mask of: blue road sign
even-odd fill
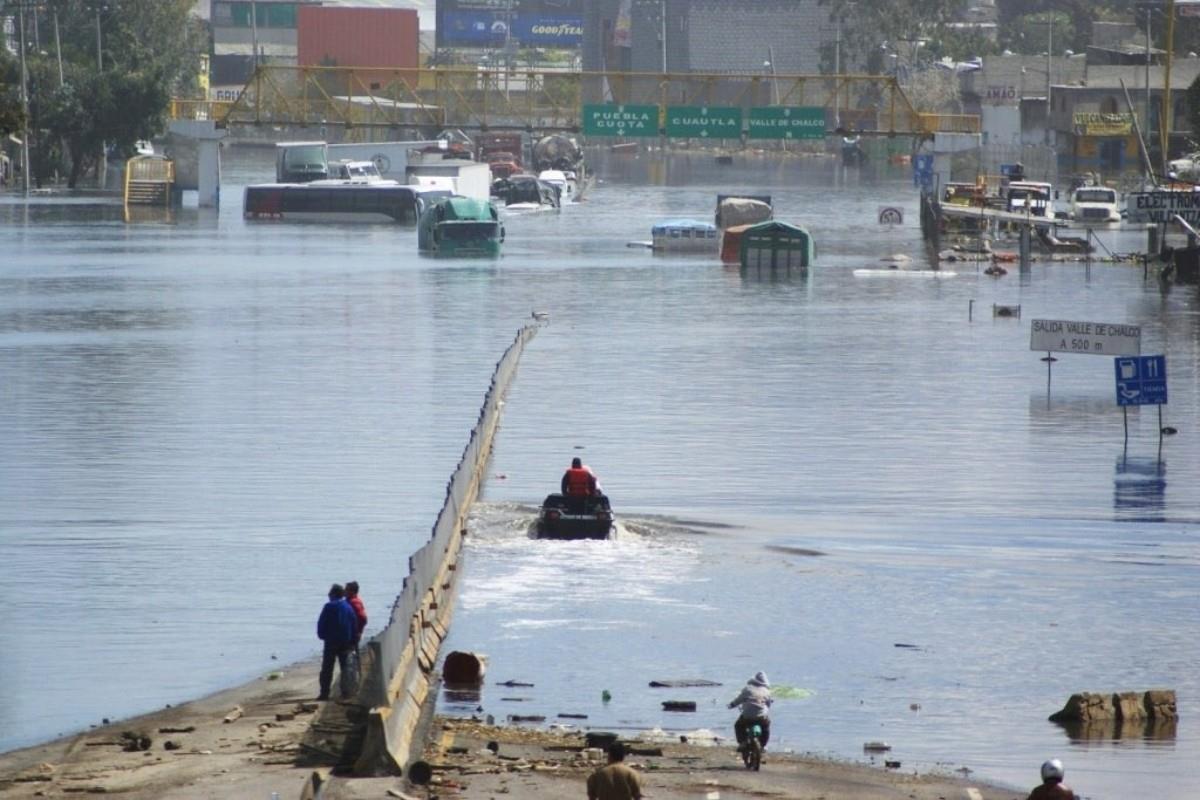
[[[931,154],[918,154],[912,159],[913,173],[913,180],[914,186],[919,186],[927,191],[931,191],[933,187],[934,173],[934,156]]]
[[[1123,356],[1115,358],[1116,397],[1118,406],[1156,405],[1167,404],[1168,398],[1165,354],[1150,356]]]

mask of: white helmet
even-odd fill
[[[1058,759],[1052,759],[1043,763],[1041,767],[1041,775],[1043,780],[1062,780],[1064,776],[1064,768],[1062,762]]]

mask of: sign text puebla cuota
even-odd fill
[[[636,137],[658,136],[659,132],[659,107],[654,105],[590,104],[583,106],[582,121],[582,130],[585,135]]]
[[[1034,319],[1031,326],[1031,350],[1043,352],[1063,352],[1115,356],[1136,355],[1140,354],[1140,326],[1135,325]]]

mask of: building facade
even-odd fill
[[[590,0],[585,7],[583,47],[583,67],[585,71],[617,71],[662,73],[807,74],[820,72],[822,49],[838,35],[827,8],[814,0]]]

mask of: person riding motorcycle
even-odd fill
[[[1076,800],[1076,794],[1062,782],[1065,772],[1062,762],[1057,759],[1052,759],[1043,763],[1041,767],[1042,784],[1034,788],[1026,800]]]
[[[729,709],[740,706],[740,715],[735,724],[735,733],[739,746],[744,744],[753,725],[758,724],[761,730],[760,742],[764,749],[768,743],[770,732],[769,708],[773,702],[769,681],[763,671],[758,671],[746,684],[736,698],[728,704]]]

